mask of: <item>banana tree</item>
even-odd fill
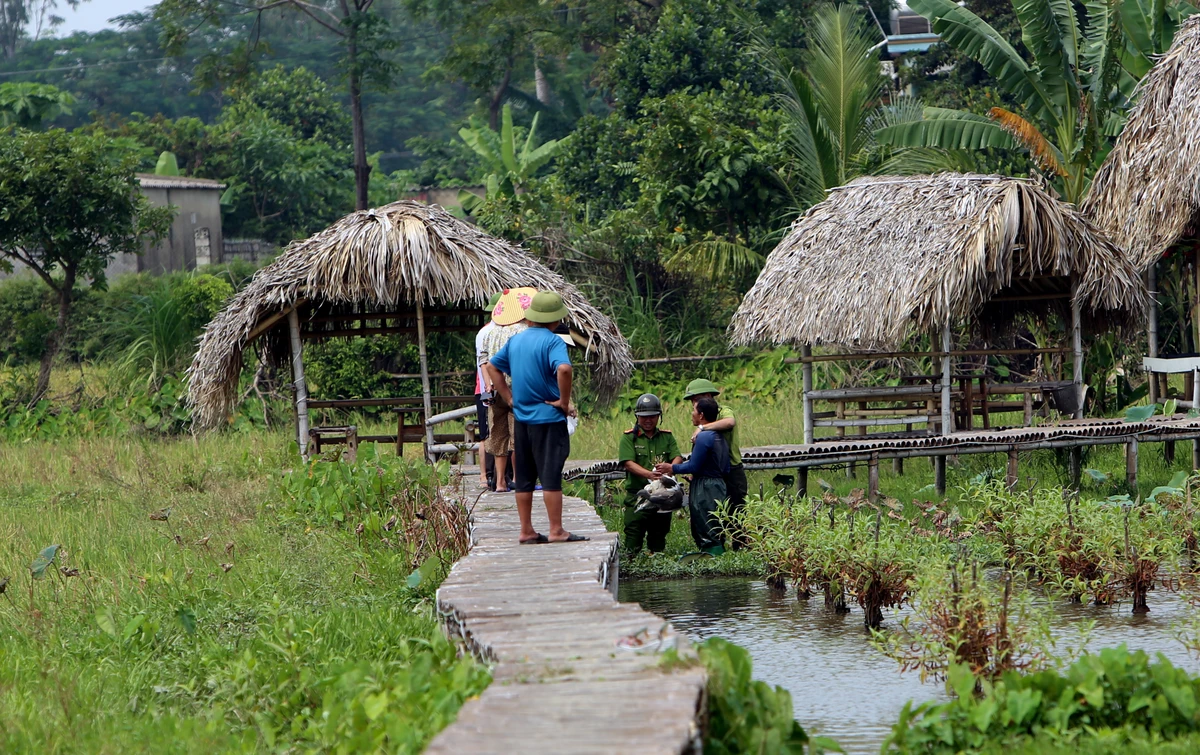
[[[1167,50],[1180,21],[1199,10],[1189,3],[1170,0],[1087,0],[1082,26],[1073,0],[1014,0],[1013,9],[1022,29],[1022,41],[1033,59],[1028,63],[1007,40],[985,21],[952,0],[910,0],[909,7],[928,18],[943,40],[980,64],[1018,107],[993,107],[986,116],[959,110],[926,108],[923,119],[884,127],[875,134],[880,141],[897,146],[976,150],[990,147],[1027,150],[1036,163],[1052,176],[1064,199],[1077,203],[1083,199],[1093,175],[1120,129],[1133,89],[1152,64],[1153,57]]]
[[[536,134],[540,114],[535,114],[523,144],[518,145],[512,119],[511,107],[507,104],[503,106],[501,131],[498,133],[473,116],[470,120],[471,126],[459,130],[459,136],[480,157],[489,173],[486,179],[487,198],[513,195],[532,180],[540,169],[558,156],[570,140],[570,136],[557,140],[550,140],[538,145],[536,141]],[[471,211],[483,201],[478,196],[464,191],[459,196],[464,210]]]

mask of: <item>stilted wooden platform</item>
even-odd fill
[[[472,654],[493,666],[493,682],[480,697],[463,706],[456,721],[435,738],[426,752],[459,755],[489,753],[700,753],[705,672],[699,665],[664,671],[659,653],[639,653],[618,647],[618,640],[643,630],[690,653],[687,643],[665,620],[636,606],[616,602],[617,540],[586,500],[567,496],[564,501],[564,527],[592,538],[588,543],[518,545],[519,524],[513,494],[484,493],[475,508],[472,551],[455,565],[437,593],[437,603],[448,633],[461,639]],[[534,499],[534,525],[546,532],[546,518],[540,492]]]
[[[1193,465],[1200,468],[1200,418],[1177,414],[1169,417],[1160,416],[1133,422],[1111,418],[1080,419],[1033,427],[999,428],[956,432],[950,435],[909,435],[858,439],[851,437],[823,438],[811,444],[779,445],[741,448],[742,459],[747,469],[794,469],[798,471],[797,486],[806,492],[807,471],[810,467],[862,463],[877,469],[879,460],[1006,452],[1009,456],[1009,482],[1016,481],[1016,454],[1033,450],[1123,444],[1127,446],[1127,480],[1134,486],[1137,481],[1137,451],[1139,444],[1158,442],[1194,441]],[[591,481],[598,486],[606,479],[621,479],[625,475],[616,460],[568,462],[564,479]]]

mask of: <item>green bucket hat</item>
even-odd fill
[[[525,319],[532,322],[546,324],[560,321],[568,317],[568,311],[560,295],[555,293],[542,291],[535,295],[525,313]]]
[[[693,380],[687,385],[684,396],[685,399],[690,399],[699,395],[711,394],[720,395],[720,390],[711,380],[699,378]]]
[[[494,309],[496,304],[502,296],[502,292],[494,292],[489,299],[486,305],[482,309],[481,311],[490,312]]]

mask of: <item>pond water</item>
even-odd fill
[[[787,688],[792,694],[796,717],[809,733],[835,738],[849,753],[877,753],[906,701],[946,698],[940,682],[921,683],[917,673],[900,674],[896,663],[873,649],[863,628],[861,611],[855,606],[850,614],[838,615],[825,609],[821,596],[799,602],[794,593],[771,590],[764,582],[742,578],[716,578],[704,580],[660,581],[627,581],[619,584],[619,600],[639,603],[646,609],[669,619],[696,642],[718,635],[746,648],[753,657],[755,678]],[[1074,637],[1072,626],[1083,620],[1096,621],[1088,646],[1094,649],[1126,643],[1130,648],[1163,653],[1174,663],[1200,673],[1200,665],[1171,634],[1170,626],[1191,611],[1183,597],[1158,589],[1149,593],[1149,615],[1134,617],[1128,605],[1097,607],[1055,601],[1056,631]],[[885,611],[885,627],[894,626],[907,611]]]

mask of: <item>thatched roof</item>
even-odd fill
[[[507,287],[531,286],[560,293],[569,309],[571,327],[588,337],[593,385],[602,397],[611,397],[632,373],[631,349],[612,321],[592,306],[574,286],[512,245],[489,235],[437,207],[410,201],[404,201],[348,215],[310,238],[290,244],[275,260],[257,272],[249,284],[207,325],[190,369],[189,398],[198,427],[213,428],[226,420],[236,401],[236,390],[250,336],[275,319],[275,331],[287,328],[278,315],[295,305],[363,305],[372,311],[394,311],[396,304],[453,305],[483,306],[492,293]],[[278,363],[287,357],[286,338],[263,339],[266,356]]]
[[[1095,177],[1082,209],[1119,246],[1125,248],[1142,269],[1157,261],[1168,248],[1193,228],[1200,213],[1200,16],[1193,16],[1180,27],[1169,50],[1139,84],[1138,99],[1116,144]]]
[[[978,314],[991,298],[1002,292],[1006,299],[1022,295],[1027,303],[989,310],[989,318],[1010,317],[1017,309],[1044,308],[1053,294],[1070,292],[1070,275],[1079,276],[1078,295],[1085,311],[1104,320],[1139,318],[1148,298],[1139,274],[1125,256],[1096,232],[1073,206],[1056,200],[1030,181],[1005,177],[945,173],[932,176],[861,178],[837,189],[795,222],[782,243],[769,255],[764,268],[735,315],[731,327],[733,343],[837,344],[858,349],[898,349],[914,330],[928,332]]]

